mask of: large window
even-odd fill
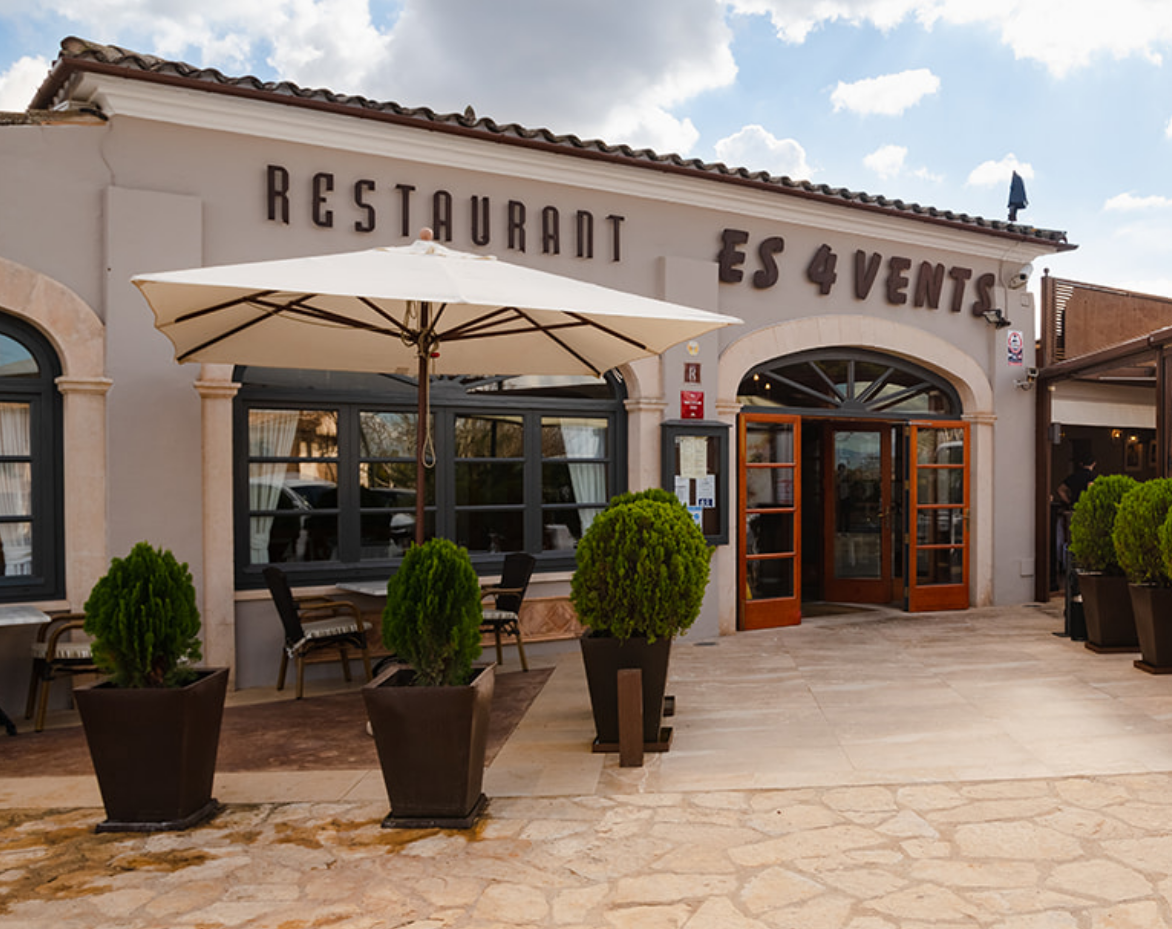
[[[237,419],[237,573],[240,586],[255,586],[265,563],[280,563],[297,583],[389,574],[415,535],[417,418],[415,383],[410,377],[242,368]],[[621,385],[614,379],[534,377],[490,378],[437,377],[432,380],[425,485],[425,535],[449,537],[467,548],[482,570],[494,570],[508,551],[531,551],[545,569],[570,568],[580,535],[619,487],[623,469]]]
[[[61,402],[53,380],[60,375],[59,361],[49,345],[34,329],[11,317],[0,315],[0,602],[63,597]]]

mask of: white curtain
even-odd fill
[[[252,410],[249,419],[249,457],[291,456],[300,415],[300,411],[272,410]],[[249,485],[250,510],[276,509],[287,466],[284,462],[250,464]],[[250,560],[252,564],[263,564],[269,561],[268,544],[274,516],[251,516],[250,525]]]
[[[606,420],[561,418],[559,423],[567,459],[598,459],[606,457]],[[606,503],[606,466],[604,462],[594,461],[588,463],[572,463],[568,465],[576,503]],[[580,508],[581,530],[583,535],[603,506]]]
[[[31,465],[27,462],[7,462],[0,465],[0,516],[26,516],[30,514],[31,492]],[[30,406],[22,403],[0,403],[0,456],[30,456]],[[5,575],[26,575],[32,573],[31,542],[31,522],[0,524],[0,540],[3,544]]]

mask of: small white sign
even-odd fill
[[[696,505],[704,508],[714,508],[716,505],[716,475],[710,474],[697,479],[696,498]]]

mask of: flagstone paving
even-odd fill
[[[566,742],[582,726],[563,653],[550,683],[488,773],[490,806],[480,825],[466,832],[383,830],[386,799],[356,771],[352,782],[301,783],[299,801],[287,780],[252,772],[250,781],[225,781],[227,809],[210,823],[184,834],[95,835],[101,812],[87,796],[55,781],[57,806],[21,801],[30,791],[0,783],[0,887],[0,925],[7,929],[58,927],[406,927],[428,929],[534,926],[616,929],[1142,929],[1172,925],[1172,769],[1163,752],[1172,747],[1172,679],[1130,670],[1131,656],[1097,656],[1050,633],[1062,623],[1055,609],[956,613],[922,621],[812,623],[801,632],[735,637],[673,657],[676,740],[671,751],[634,770]],[[719,733],[737,725],[724,714],[737,702],[761,703],[765,692],[799,762],[789,765],[760,716],[741,725],[753,747],[709,751]],[[1007,751],[952,757],[957,732]],[[851,642],[875,659],[870,668],[833,647]],[[735,692],[735,699],[703,698],[705,690]],[[581,773],[560,770],[575,752]],[[1081,750],[1068,747],[1085,731]]]

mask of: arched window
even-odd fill
[[[0,314],[0,602],[60,598],[64,590],[63,556],[61,399],[53,381],[61,374],[57,356],[45,339],[32,327],[12,317]]]
[[[236,553],[238,585],[256,586],[265,563],[281,563],[296,584],[390,574],[415,533],[417,393],[413,377],[244,367],[237,370],[236,460]],[[546,570],[572,568],[577,539],[625,479],[623,388],[619,380],[599,377],[434,377],[431,382],[431,449],[425,488],[425,535],[449,537],[468,549],[482,571],[498,569],[505,552],[529,551]]]
[[[961,416],[962,408],[958,393],[946,380],[909,362],[876,352],[840,349],[819,349],[768,361],[751,370],[742,381],[738,393],[738,400],[744,408],[775,410],[819,411],[819,415],[903,419],[916,417],[949,418]]]

